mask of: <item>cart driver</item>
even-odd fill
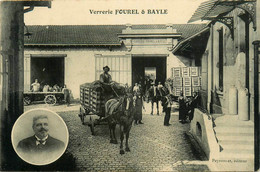
[[[105,92],[105,100],[107,100],[113,97],[113,89],[114,91],[113,87],[115,83],[115,82],[112,81],[112,77],[111,76],[108,72],[110,71],[110,68],[108,66],[104,66],[106,67],[103,67],[103,71],[105,71],[101,74],[100,75],[100,81],[102,84],[102,86]]]
[[[108,83],[108,84],[112,81],[112,77],[111,76],[108,72],[110,71],[110,68],[108,66],[104,66],[106,67],[103,67],[103,71],[104,71],[100,76],[100,81],[103,83]]]

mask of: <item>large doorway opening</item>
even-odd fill
[[[61,87],[65,86],[64,85],[64,57],[62,58],[63,57],[56,58],[58,57],[53,58],[55,57],[46,58],[48,57],[41,58],[37,57],[37,58],[32,57],[31,60],[31,82],[34,82],[35,79],[38,79],[38,81],[40,84],[42,86],[46,84],[52,86],[56,84]]]
[[[136,84],[134,83],[140,83],[140,81],[143,87],[145,83],[145,76],[150,76],[155,79],[155,83],[158,84],[158,82],[160,82],[164,83],[166,78],[166,57],[141,57],[137,56],[139,57],[132,57],[132,85]]]

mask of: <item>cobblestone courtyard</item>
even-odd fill
[[[130,135],[129,144],[131,151],[123,155],[119,155],[119,144],[110,144],[108,125],[99,125],[95,127],[96,136],[91,136],[90,128],[86,125],[82,125],[78,115],[78,110],[79,106],[75,105],[71,107],[61,105],[56,107],[52,107],[52,110],[57,111],[60,116],[64,119],[68,127],[70,136],[69,143],[67,150],[76,158],[76,165],[78,170],[93,171],[209,171],[206,161],[201,161],[201,157],[192,145],[188,135],[185,133],[189,131],[189,124],[182,124],[178,122],[178,112],[172,113],[170,122],[172,125],[168,127],[163,126],[164,115],[161,112],[159,116],[149,114],[150,111],[146,104],[146,111],[143,116],[143,125],[133,125]],[[34,106],[28,107],[24,110],[35,108]],[[119,142],[119,131],[117,127],[116,133],[117,132]]]

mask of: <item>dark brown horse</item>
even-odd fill
[[[105,111],[107,118],[109,126],[110,134],[110,143],[118,144],[115,133],[116,124],[119,124],[120,128],[120,141],[121,139],[120,148],[120,154],[124,154],[125,152],[126,151],[130,151],[128,144],[128,141],[130,132],[132,125],[134,113],[133,115],[133,96],[129,93],[125,94],[127,95],[122,96],[118,99],[112,99],[108,100],[105,104]],[[126,138],[125,147],[125,151],[123,149],[123,141],[125,136]]]

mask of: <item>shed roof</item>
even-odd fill
[[[30,38],[25,37],[25,46],[43,45],[50,46],[73,46],[86,45],[84,46],[91,45],[89,46],[98,45],[121,45],[120,40],[118,37],[118,34],[121,34],[123,29],[126,29],[126,25],[31,25],[26,27],[28,27],[28,31],[32,34]],[[173,24],[172,27],[178,31],[176,32],[182,33],[181,40],[186,38],[196,33],[205,28],[206,24]],[[161,24],[155,25],[132,25],[132,29],[164,29],[168,26]]]

